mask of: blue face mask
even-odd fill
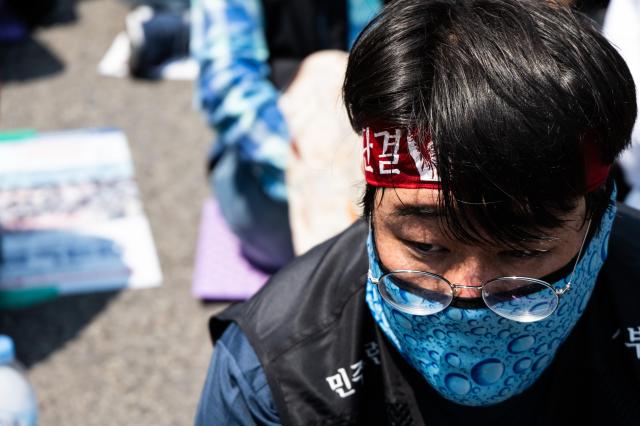
[[[410,315],[397,310],[382,299],[376,286],[369,279],[366,290],[366,300],[376,322],[405,359],[444,397],[455,403],[472,406],[481,406],[499,403],[528,389],[549,365],[562,342],[566,339],[585,309],[595,284],[599,272],[607,256],[608,241],[616,210],[614,202],[605,214],[598,230],[584,250],[584,254],[577,264],[570,291],[561,298],[557,310],[546,319],[531,323],[520,323],[499,316],[487,308],[465,309],[452,306],[436,314],[425,316]],[[378,279],[383,275],[374,245],[373,236],[370,230],[367,243],[370,273]],[[569,280],[569,276],[550,284],[557,288],[564,287]]]

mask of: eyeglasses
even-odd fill
[[[369,279],[376,284],[383,299],[393,307],[405,313],[422,316],[432,315],[444,310],[451,304],[459,289],[472,289],[481,292],[482,299],[488,308],[501,317],[524,323],[534,322],[547,318],[557,309],[560,298],[570,290],[575,272],[589,232],[591,221],[590,219],[568,283],[563,288],[555,288],[546,281],[534,278],[515,276],[500,277],[489,280],[478,286],[454,284],[439,275],[429,272],[410,270],[396,270],[375,279],[369,269]]]

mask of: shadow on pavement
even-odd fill
[[[41,25],[45,26],[64,25],[75,22],[78,18],[76,10],[76,4],[83,0],[57,0],[54,7],[49,16],[45,17]]]
[[[28,35],[25,39],[17,42],[0,44],[0,82],[24,81],[51,75],[61,72],[64,68],[64,64],[45,47]],[[12,22],[22,27],[28,32],[36,31],[40,27],[46,28],[61,25],[67,25],[77,21],[78,17],[75,4],[83,0],[4,0],[13,18]],[[0,0],[1,7],[3,0]]]
[[[117,295],[118,291],[61,297],[37,306],[16,311],[0,311],[0,334],[10,335],[15,342],[17,357],[24,366],[28,368],[36,364],[77,336],[86,325],[104,309],[108,306],[109,302]]]
[[[40,78],[61,72],[64,68],[63,62],[59,59],[45,47],[30,37],[18,43],[7,45],[0,45],[0,81],[4,82],[25,81],[33,79]]]
[[[33,29],[43,26],[48,27],[58,25],[65,25],[76,21],[78,17],[76,10],[76,3],[82,0],[3,0],[12,14],[18,17],[29,29]]]

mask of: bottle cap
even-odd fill
[[[15,348],[13,340],[8,336],[4,335],[0,335],[0,364],[5,364],[13,362],[15,358]]]

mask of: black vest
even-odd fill
[[[419,374],[404,361],[373,321],[364,298],[367,263],[365,244],[367,226],[361,222],[304,255],[273,277],[258,294],[248,301],[231,307],[210,322],[210,330],[214,341],[221,336],[229,321],[237,322],[254,348],[263,367],[283,425],[480,425],[505,426],[573,424],[640,425],[640,350],[633,347],[632,330],[640,330],[640,214],[622,206],[612,234],[609,255],[586,311],[550,366],[530,389],[502,403],[488,407],[466,407],[449,402],[436,393]]]

